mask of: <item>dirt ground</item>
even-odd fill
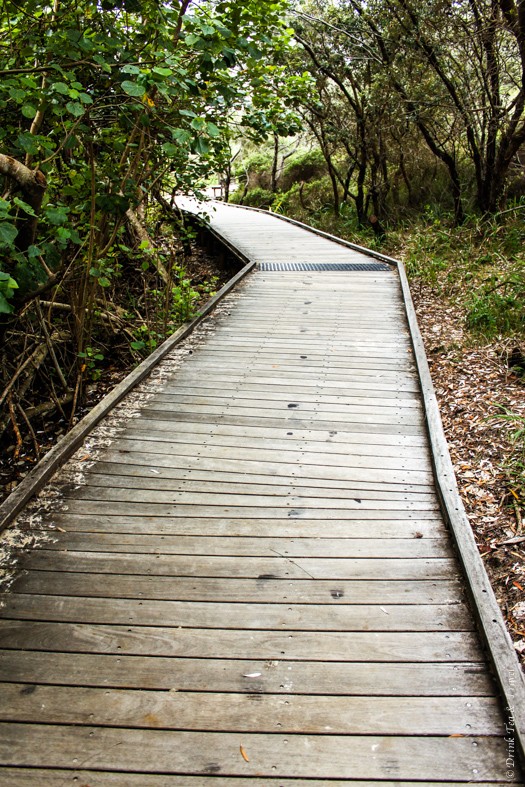
[[[525,379],[510,371],[509,360],[516,343],[499,341],[473,346],[472,340],[463,330],[464,316],[458,307],[443,304],[430,287],[413,284],[412,293],[429,363],[461,496],[486,568],[516,648],[523,661],[525,657],[525,530],[522,519],[524,502],[519,492],[516,476],[510,477],[506,466],[512,454],[511,423],[499,417],[506,409],[525,416]]]

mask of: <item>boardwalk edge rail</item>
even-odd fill
[[[417,320],[404,265],[402,261],[363,247],[307,225],[294,219],[271,212],[272,216],[356,251],[390,264],[398,270],[406,311],[411,340],[422,392],[427,429],[431,446],[432,462],[439,501],[446,522],[449,527],[465,577],[474,614],[498,684],[503,696],[506,721],[505,737],[509,745],[509,763],[516,754],[511,747],[513,739],[517,744],[521,761],[525,764],[525,677],[481,557],[458,490],[454,471],[443,427],[422,337]],[[232,207],[268,214],[267,210],[233,205]]]
[[[255,262],[250,261],[240,252],[233,249],[228,243],[228,247],[244,265],[213,297],[206,302],[196,317],[181,326],[130,373],[108,394],[99,402],[58,442],[28,474],[0,506],[0,534],[16,517],[32,497],[36,495],[50,478],[72,455],[80,446],[85,438],[106,415],[154,369],[160,361],[194,330],[197,326],[214,308],[255,266]]]

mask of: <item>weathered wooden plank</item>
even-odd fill
[[[221,315],[218,324],[238,325],[241,329],[247,324],[259,327],[265,325],[265,319],[271,318],[269,325],[274,324],[277,328],[290,326],[295,327],[300,323],[316,324],[319,320],[326,329],[325,335],[329,338],[331,333],[336,332],[340,327],[352,329],[362,327],[362,333],[366,335],[370,329],[376,335],[389,332],[391,338],[395,334],[407,335],[406,324],[406,315],[394,289],[383,293],[378,287],[377,294],[383,304],[381,322],[377,322],[376,310],[368,308],[368,302],[360,305],[349,302],[348,295],[354,295],[350,292],[334,305],[340,309],[335,313],[329,313],[322,302],[323,298],[333,296],[334,292],[322,286],[316,286],[315,293],[316,302],[309,304],[304,301],[305,296],[311,298],[313,293],[297,297],[291,290],[284,294],[284,298],[274,290],[268,292],[258,271],[256,284],[259,300],[255,298],[251,288],[247,289],[242,299],[236,301],[227,313]]]
[[[193,389],[187,392],[175,387],[156,394],[149,403],[191,403],[198,404],[211,402],[215,404],[230,404],[233,400],[247,407],[249,402],[253,406],[258,406],[263,399],[266,407],[280,407],[284,401],[287,405],[291,399],[302,406],[310,406],[322,404],[338,410],[354,408],[356,412],[367,412],[374,408],[381,412],[402,411],[421,408],[417,398],[405,399],[399,397],[395,399],[391,397],[383,399],[363,397],[355,397],[339,395],[329,396],[322,394],[297,394],[292,397],[280,391],[262,392],[248,392],[241,388],[228,394],[223,390],[213,390],[205,395]],[[367,408],[362,410],[356,408]]]
[[[238,426],[211,418],[208,422],[201,420],[177,420],[176,433],[209,436],[233,436],[237,437],[269,439],[273,442],[280,439],[294,444],[298,441],[302,441],[327,445],[342,443],[344,447],[360,444],[362,451],[367,445],[381,456],[382,448],[391,452],[397,449],[401,452],[393,455],[404,455],[404,451],[410,452],[413,448],[426,453],[428,449],[428,439],[424,434],[413,436],[409,435],[367,434],[358,434],[341,429],[340,430],[302,429],[294,427],[293,431],[261,426],[253,423],[249,426]],[[150,432],[166,431],[166,421],[157,421],[147,417],[147,413],[141,413],[140,419],[133,419],[126,425],[126,429],[141,429],[140,423],[145,422],[145,428]]]
[[[358,304],[353,304],[344,300],[340,301],[342,308],[335,313],[329,311],[319,298],[309,303],[304,300],[304,296],[295,298],[290,292],[285,300],[279,297],[274,289],[270,295],[266,290],[263,279],[258,271],[261,284],[261,298],[257,300],[246,290],[246,297],[237,301],[236,307],[220,319],[219,324],[226,322],[230,325],[246,325],[246,317],[250,317],[250,325],[267,325],[265,318],[269,312],[273,317],[272,324],[296,326],[299,318],[307,317],[311,320],[322,317],[327,327],[345,325],[357,326],[361,324],[368,331],[369,326],[375,333],[390,332],[394,326],[397,332],[406,334],[406,322],[402,307],[399,303],[390,303],[389,295],[396,292],[396,288],[389,288],[386,300],[388,304],[387,312],[381,322],[374,321],[375,315]],[[329,289],[321,286],[320,291],[331,295]],[[362,315],[363,322],[358,321]],[[381,291],[378,286],[377,291]]]
[[[320,311],[309,314],[302,314],[300,305],[294,307],[298,313],[295,321],[285,321],[266,303],[260,311],[252,311],[248,308],[237,313],[235,319],[231,315],[213,322],[217,329],[209,340],[219,347],[226,344],[225,337],[234,336],[237,342],[248,339],[246,349],[263,344],[301,339],[305,330],[310,332],[317,345],[333,346],[336,350],[340,345],[348,342],[352,344],[357,354],[362,353],[363,346],[367,345],[397,349],[402,348],[410,348],[410,338],[404,326],[401,329],[402,315],[393,309],[381,330],[375,330],[371,321],[376,315],[376,311],[358,311],[350,312],[340,321],[331,320],[327,314]],[[294,308],[292,303],[288,308]]]
[[[291,411],[286,404],[281,407],[243,406],[242,402],[235,401],[230,405],[215,405],[208,402],[201,404],[185,404],[171,405],[164,402],[157,404],[153,403],[143,408],[147,412],[158,412],[160,407],[164,414],[168,415],[172,412],[189,414],[203,412],[218,416],[228,413],[235,413],[241,415],[250,415],[260,420],[277,417],[288,417],[291,423],[296,416],[306,419],[319,415],[325,420],[329,420],[335,425],[341,423],[355,422],[366,426],[371,425],[393,427],[421,426],[424,422],[420,414],[403,414],[375,412],[359,412],[355,407],[343,412],[332,409],[333,406],[324,407],[320,404],[311,409],[299,405]]]
[[[89,787],[122,787],[122,774],[88,770],[58,770],[30,768],[3,768],[2,773],[4,787],[32,787],[36,784],[44,784],[48,787],[66,787],[70,785],[89,784]],[[125,773],[126,787],[210,787],[210,776],[197,776],[164,774],[160,776],[149,774],[137,774]],[[266,787],[273,782],[266,778],[261,779],[254,777],[228,777],[224,778],[213,776],[213,787]],[[381,781],[382,787],[420,787],[421,782],[394,781]],[[301,779],[282,779],[278,779],[279,787],[307,787],[308,783]],[[446,781],[448,782],[425,782],[426,787],[461,787],[463,783]],[[340,787],[349,783],[342,780],[323,780],[323,787]],[[371,787],[369,782],[352,780],[352,787]],[[501,782],[478,782],[478,787],[496,787]],[[511,787],[518,787],[518,782],[505,782]]]
[[[363,452],[375,450],[378,455],[393,455],[397,444],[401,456],[413,453],[427,455],[428,446],[424,434],[412,435],[395,435],[371,433],[357,433],[347,430],[345,426],[338,429],[323,430],[314,428],[304,429],[296,426],[292,429],[260,426],[253,419],[245,426],[240,426],[223,419],[210,418],[206,420],[201,417],[188,420],[178,419],[170,432],[183,441],[191,438],[200,440],[212,438],[245,438],[247,445],[253,439],[255,444],[261,439],[275,441],[280,440],[289,444],[290,449],[302,442],[316,446],[320,444],[336,449],[341,444],[341,450],[353,450],[352,446],[359,446]],[[149,417],[148,413],[142,412],[140,418],[127,423],[123,434],[133,431],[146,431],[153,436],[162,435],[166,430],[166,422]]]
[[[264,382],[252,383],[248,381],[221,381],[221,389],[225,392],[241,393],[245,392],[254,394],[261,398],[275,394],[299,396],[316,396],[320,394],[327,396],[321,381],[316,378],[312,378],[296,381],[296,384],[275,386],[270,377]],[[378,388],[370,384],[366,389],[349,384],[342,384],[338,387],[333,386],[329,389],[334,397],[339,396],[358,397],[370,400],[372,404],[376,399],[383,400],[395,400],[403,399],[408,401],[412,396],[417,402],[417,392],[415,387],[398,390],[396,386],[390,386],[385,389],[382,385]],[[171,391],[182,392],[200,391],[203,395],[208,392],[217,390],[217,382],[206,377],[189,381],[179,377],[176,382],[169,383],[161,388],[151,385],[149,387],[151,392],[162,390],[169,394]]]
[[[385,470],[402,470],[429,471],[431,464],[425,455],[378,456],[373,453],[361,452],[359,443],[345,451],[338,449],[323,451],[318,444],[311,448],[306,444],[282,441],[273,448],[269,442],[266,446],[251,445],[248,440],[243,441],[239,440],[237,445],[229,445],[227,441],[216,441],[211,439],[196,444],[191,442],[172,441],[170,433],[166,431],[161,439],[155,432],[145,436],[140,432],[129,430],[126,434],[118,437],[112,444],[112,449],[124,453],[133,451],[157,454],[166,454],[180,456],[200,456],[247,460],[268,461],[273,462],[277,458],[280,463],[295,463],[321,465],[328,467],[364,467]]]
[[[160,394],[153,397],[144,408],[146,412],[151,409],[162,409],[166,412],[174,411],[181,412],[187,412],[186,408],[190,408],[190,412],[195,408],[213,408],[212,413],[216,408],[252,411],[260,410],[263,417],[267,411],[280,411],[293,409],[304,414],[317,413],[324,416],[332,415],[336,416],[345,415],[351,420],[357,416],[363,417],[365,424],[369,417],[378,418],[374,423],[421,423],[421,417],[418,408],[404,408],[396,405],[389,407],[381,407],[373,403],[362,405],[356,405],[344,402],[339,404],[325,403],[321,395],[317,401],[307,402],[301,401],[294,397],[283,398],[279,400],[265,400],[239,397],[235,392],[227,396],[214,396],[180,395],[164,396]]]
[[[376,353],[378,360],[385,358],[401,359],[411,352],[408,338],[379,335],[375,338],[365,338],[367,333],[347,330],[343,328],[334,329],[334,337],[327,339],[326,334],[326,327],[316,328],[307,325],[295,328],[270,330],[245,328],[241,330],[232,328],[226,323],[221,328],[221,338],[223,346],[226,346],[228,335],[234,335],[237,341],[261,343],[265,346],[286,347],[303,346],[307,345],[314,348],[336,348],[340,350],[348,349],[350,367],[352,355],[364,357],[364,351],[369,350],[372,369]]]
[[[83,767],[129,771],[210,774],[358,779],[427,779],[483,781],[497,778],[501,770],[498,764],[506,759],[506,745],[503,738],[471,737],[398,737],[394,748],[391,736],[356,736],[349,747],[346,736],[317,736],[243,733],[241,741],[238,733],[214,733],[176,732],[160,730],[127,730],[106,728],[2,723],[0,727],[0,762],[9,765],[22,765],[75,768],[82,762]],[[246,756],[241,755],[240,744]]]
[[[352,388],[370,388],[400,391],[417,391],[417,378],[415,374],[409,373],[405,370],[396,370],[365,368],[355,368],[344,371],[337,369],[332,369],[328,366],[323,372],[323,386],[337,388],[344,391],[348,385]],[[214,371],[210,368],[206,377],[218,381],[233,381],[246,383],[269,384],[277,385],[297,382],[301,385],[319,385],[318,375],[315,382],[312,382],[312,375],[303,369],[275,370],[254,369],[248,376],[241,368],[225,369],[221,367]],[[203,378],[196,368],[189,367],[181,372],[180,381],[197,382]],[[307,354],[309,348],[304,346],[298,349]]]
[[[393,604],[453,604],[465,600],[460,581],[451,580],[387,581],[380,579],[369,581],[339,581],[335,584],[327,580],[296,579],[292,582],[269,578],[254,579],[220,578],[199,578],[198,582],[193,578],[150,577],[139,575],[107,575],[102,583],[94,582],[91,573],[60,572],[35,570],[23,572],[12,586],[17,593],[114,598],[182,600],[225,602],[266,603],[337,604],[342,603],[383,605],[386,599]]]
[[[215,414],[208,412],[192,412],[191,417],[197,421],[208,422],[218,422],[250,426],[255,424],[267,427],[275,427],[287,430],[316,428],[359,433],[399,436],[406,435],[423,436],[425,431],[423,426],[412,424],[400,424],[394,425],[367,423],[363,423],[357,420],[353,421],[338,421],[316,418],[300,418],[296,415],[284,413],[279,417],[266,417],[260,420],[254,414],[248,415],[226,410],[221,414]],[[149,416],[156,420],[176,422],[180,420],[188,421],[188,413],[180,412],[174,412],[166,413],[161,410],[149,410]]]
[[[140,473],[125,475],[110,473],[106,474],[91,472],[86,473],[86,481],[93,487],[129,488],[145,490],[199,492],[204,494],[215,493],[243,494],[298,495],[306,497],[343,498],[365,498],[369,500],[396,500],[429,501],[434,499],[435,493],[431,487],[414,486],[400,489],[400,485],[377,484],[375,489],[355,484],[353,488],[342,482],[334,482],[326,479],[319,482],[307,479],[274,479],[282,483],[274,483],[271,476],[252,477],[246,476],[239,478],[231,474],[229,480],[226,474],[209,474],[208,478],[196,479],[193,473],[190,478],[182,468],[177,477],[176,471],[168,477],[160,473],[145,477],[143,467]]]
[[[253,343],[254,352],[261,346],[267,349],[272,348],[277,352],[282,351],[289,352],[295,350],[301,350],[304,355],[309,351],[316,350],[330,355],[332,350],[342,354],[347,354],[348,360],[347,370],[351,370],[353,365],[352,361],[353,357],[364,358],[366,351],[370,353],[368,368],[374,370],[375,358],[379,364],[390,359],[391,366],[401,372],[404,362],[409,363],[413,361],[410,345],[406,342],[395,342],[385,347],[385,343],[379,339],[375,342],[367,342],[355,335],[350,335],[328,341],[323,337],[323,332],[315,333],[305,328],[299,330],[293,335],[268,335],[260,334],[260,338],[255,334],[239,335],[238,331],[230,333],[237,343],[242,342]],[[226,330],[221,329],[221,335],[220,339],[216,337],[210,347],[226,349],[229,342],[229,337]],[[324,373],[330,370],[330,360],[325,363]],[[340,369],[334,369],[333,373],[345,373]]]
[[[289,637],[281,635],[281,646],[275,633],[272,642],[266,645],[266,653],[279,654],[279,658],[265,661],[244,652],[242,659],[198,658],[152,656],[88,654],[78,652],[54,653],[50,659],[49,652],[8,650],[0,651],[3,678],[15,682],[29,683],[30,687],[39,684],[194,691],[236,692],[250,695],[268,693],[276,695],[307,694],[314,696],[333,694],[336,686],[338,696],[455,696],[465,698],[475,696],[495,696],[495,687],[489,677],[485,664],[472,662],[446,663],[392,663],[386,669],[384,663],[358,663],[324,660],[322,666],[316,661],[294,661],[280,655],[281,650],[288,647]],[[204,646],[204,653],[210,653],[209,637],[216,636],[216,632],[197,632],[196,637]],[[222,652],[229,636],[244,639],[243,632],[220,632]],[[256,650],[265,648],[256,634]]]
[[[344,558],[366,557],[371,558],[420,558],[451,557],[453,553],[449,545],[442,539],[393,538],[387,539],[359,539],[353,538],[335,539],[326,534],[324,538],[312,539],[298,537],[293,539],[256,537],[195,537],[163,535],[80,533],[57,533],[55,539],[42,544],[41,548],[48,551],[57,550],[91,551],[112,553],[117,552],[150,554],[154,553],[184,555],[214,555],[249,557],[283,555],[289,558],[315,557]]]
[[[366,308],[349,311],[339,320],[331,318],[327,313],[320,310],[305,313],[301,304],[292,302],[283,308],[290,312],[295,312],[296,318],[285,319],[262,293],[262,302],[259,308],[253,302],[243,303],[243,308],[228,316],[223,316],[214,323],[218,329],[209,339],[216,345],[224,344],[226,336],[234,336],[237,341],[249,337],[246,348],[256,345],[303,338],[305,329],[315,339],[316,344],[337,347],[342,343],[349,342],[353,344],[357,353],[362,352],[361,338],[365,345],[380,345],[384,338],[387,347],[397,348],[410,347],[410,337],[405,327],[403,313],[397,308],[389,308],[385,298],[385,324],[378,330],[371,320],[377,319],[377,308],[367,311]],[[315,297],[322,298],[323,293],[316,293]]]
[[[284,338],[295,335],[298,327],[307,327],[322,323],[321,337],[330,342],[329,332],[337,334],[338,339],[358,340],[365,335],[380,345],[383,338],[392,347],[410,346],[405,332],[399,329],[403,317],[399,310],[390,312],[378,330],[373,321],[375,316],[361,310],[346,313],[341,320],[330,319],[325,311],[319,310],[304,312],[299,304],[295,308],[298,313],[296,318],[285,319],[271,308],[251,312],[245,309],[237,311],[235,316],[231,315],[216,322],[217,327],[227,326],[231,329],[239,328],[238,333],[242,334],[248,324],[251,329],[259,331],[259,336],[254,339],[258,342],[267,338]],[[274,329],[265,331],[264,327],[268,328],[270,321],[274,324]],[[288,308],[294,308],[291,303]],[[220,336],[215,339],[220,342]]]
[[[288,602],[265,604],[251,603],[248,609],[245,603],[198,602],[78,597],[72,597],[26,594],[18,592],[8,597],[5,608],[1,610],[1,617],[20,620],[36,620],[116,625],[123,621],[139,626],[163,626],[223,629],[234,624],[237,629],[304,631],[408,632],[449,631],[464,632],[472,629],[473,625],[468,608],[462,603],[442,605],[396,605],[385,602],[385,606],[366,604],[335,604],[327,599],[327,604],[292,604]]]
[[[248,694],[134,690],[46,686],[39,686],[29,693],[23,683],[0,683],[0,721],[123,727],[128,728],[209,731],[220,732],[297,733],[317,735],[470,735],[501,735],[497,698],[483,697],[353,697],[288,695]]]
[[[366,497],[352,498],[307,497],[300,494],[293,494],[264,495],[235,493],[231,492],[205,494],[206,507],[217,506],[279,508],[290,509],[300,507],[311,509],[358,511],[364,510],[385,511],[439,511],[438,501],[432,499],[412,500],[408,495],[403,499],[370,499]],[[172,503],[182,506],[200,505],[203,498],[199,492],[151,490],[103,487],[88,485],[69,491],[65,496],[65,500],[89,500],[113,502],[131,502],[160,505]]]
[[[251,629],[185,629],[176,627],[123,625],[98,625],[85,623],[22,621],[4,619],[0,621],[1,642],[4,649],[100,654],[141,655],[203,659],[230,659],[301,660],[305,661],[378,663],[389,664],[393,662],[420,663],[480,662],[479,641],[476,633],[438,631],[420,632],[324,632],[321,638],[318,632],[262,631]],[[342,674],[331,686],[344,693]],[[263,682],[258,678],[251,683],[255,691],[264,690]],[[297,691],[292,671],[287,669],[291,688]],[[197,661],[192,668],[195,677],[203,665]],[[317,670],[322,674],[325,667],[317,664]],[[304,693],[310,693],[310,688],[305,685]],[[338,672],[331,672],[332,680]]]
[[[59,527],[69,532],[156,533],[154,534],[215,536],[224,535],[282,537],[293,537],[298,536],[324,538],[328,531],[331,537],[387,538],[395,537],[418,538],[432,538],[447,535],[441,517],[430,519],[411,519],[393,518],[370,520],[330,520],[329,531],[323,520],[297,519],[290,518],[265,520],[257,519],[228,518],[168,517],[148,516],[144,518],[120,514],[99,513],[92,515],[82,512],[54,512],[50,519],[50,527]]]
[[[429,467],[426,462],[418,459],[412,460],[406,457],[370,456],[355,454],[329,454],[321,455],[317,452],[304,451],[299,448],[295,450],[275,450],[264,448],[242,448],[238,447],[234,450],[227,446],[208,444],[196,447],[187,443],[174,443],[162,440],[146,440],[134,439],[131,432],[128,437],[118,437],[105,455],[105,459],[118,455],[140,454],[147,457],[151,455],[157,457],[158,462],[166,457],[176,459],[181,457],[224,460],[233,461],[251,462],[256,465],[270,463],[274,466],[289,466],[290,470],[295,469],[298,464],[320,466],[332,473],[334,478],[341,478],[341,471],[348,472],[361,469],[376,470],[384,473],[386,477],[401,477],[406,482],[416,483],[419,481],[428,484],[432,477]],[[362,473],[363,480],[374,477],[374,473]]]
[[[378,510],[374,508],[366,509],[362,507],[357,509],[345,508],[320,509],[310,508],[304,503],[299,507],[267,507],[220,505],[215,506],[151,503],[110,502],[98,500],[78,500],[70,498],[63,510],[74,513],[145,517],[154,516],[189,518],[187,517],[203,518],[258,519],[262,520],[290,518],[299,521],[305,519],[363,521],[367,520],[412,519],[415,523],[427,519],[441,519],[440,514],[434,510],[401,510],[393,508]]]
[[[457,571],[454,560],[447,558],[388,558],[384,559],[352,558],[301,558],[300,564],[286,557],[244,557],[241,561],[233,557],[161,555],[138,555],[118,553],[74,552],[56,552],[40,550],[24,557],[20,564],[31,569],[66,571],[90,571],[94,574],[107,573],[148,574],[162,576],[192,576],[256,578],[270,574],[277,578],[288,579],[309,577],[316,579],[373,579],[378,578],[394,580],[445,579],[455,578]]]
[[[417,393],[418,389],[417,381],[410,376],[392,373],[386,370],[366,373],[355,369],[353,374],[342,377],[328,371],[321,382],[299,371],[288,370],[284,376],[277,376],[276,372],[260,370],[246,378],[240,370],[223,371],[219,370],[214,374],[208,373],[205,378],[192,371],[185,370],[177,378],[177,385],[185,385],[198,387],[207,383],[216,387],[224,387],[241,383],[249,390],[249,385],[258,388],[262,386],[272,387],[279,391],[285,386],[293,390],[309,388],[343,392],[354,390],[366,391],[365,396],[371,391],[381,392],[386,391],[393,392],[397,395],[406,392]]]
[[[289,374],[309,375],[318,382],[320,373],[330,375],[331,378],[338,379],[341,375],[346,379],[352,370],[358,379],[379,375],[387,374],[391,378],[400,378],[402,371],[408,372],[408,380],[412,379],[413,365],[410,357],[395,360],[389,359],[382,361],[378,360],[372,365],[364,353],[362,358],[348,357],[343,353],[339,362],[333,357],[329,361],[310,357],[311,350],[295,350],[295,359],[287,359],[282,352],[261,347],[258,352],[244,358],[236,358],[233,353],[227,357],[218,350],[210,359],[201,364],[201,355],[197,352],[185,367],[185,376],[201,368],[204,373],[219,374],[225,373],[257,375],[273,371],[283,375]],[[175,379],[171,387],[177,387]],[[415,390],[408,393],[415,394]]]

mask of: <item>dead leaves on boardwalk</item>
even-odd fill
[[[414,285],[413,296],[443,422],[461,495],[481,553],[517,650],[525,660],[525,526],[521,532],[524,502],[509,486],[503,466],[510,453],[509,425],[494,417],[504,407],[525,416],[525,383],[512,373],[505,362],[506,345],[496,342],[474,347],[471,339],[463,330],[464,316],[458,307],[442,301],[430,287]]]

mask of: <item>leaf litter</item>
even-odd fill
[[[517,341],[502,339],[476,343],[464,328],[465,314],[456,303],[444,300],[429,286],[419,282],[412,293],[448,444],[462,500],[492,586],[520,658],[525,663],[525,535],[521,531],[525,502],[513,489],[505,466],[512,454],[511,426],[498,416],[506,409],[525,417],[525,381],[512,371],[507,364],[510,349]]]

